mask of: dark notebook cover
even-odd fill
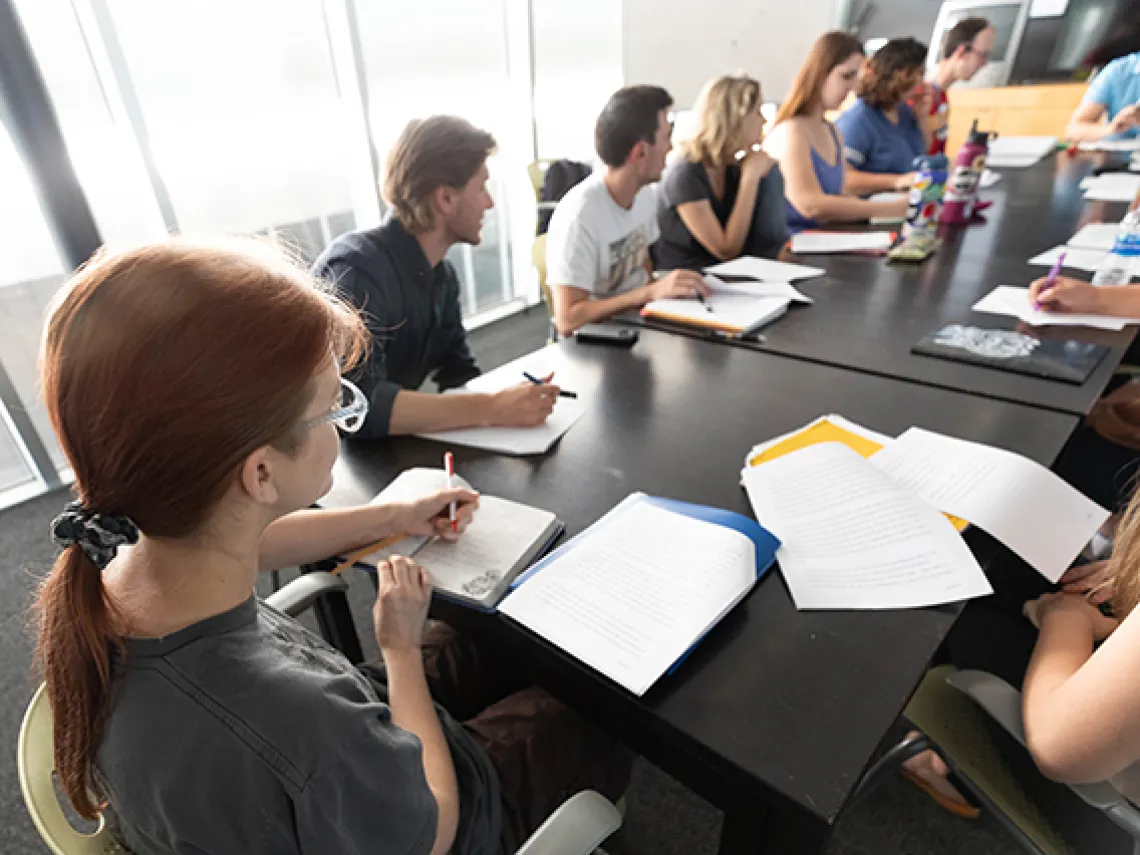
[[[915,353],[1079,385],[1083,384],[1108,352],[1108,347],[1078,341],[1036,337],[1007,329],[991,329],[962,324],[948,324],[925,337],[911,349]]]

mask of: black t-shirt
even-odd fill
[[[735,203],[740,184],[741,170],[736,165],[726,168],[724,194],[720,199],[715,196],[708,173],[703,165],[682,159],[670,166],[663,176],[658,189],[658,217],[660,237],[654,248],[654,263],[660,269],[700,269],[720,262],[688,230],[677,212],[677,205],[707,199],[721,226],[726,223]],[[748,234],[741,254],[773,258],[778,254],[788,237],[784,196],[784,181],[777,165],[761,180]]]

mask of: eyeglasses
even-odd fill
[[[315,428],[330,422],[346,433],[355,433],[362,427],[369,408],[368,398],[355,384],[344,378],[340,378],[340,396],[336,404],[329,412],[308,420],[303,424],[308,428]]]

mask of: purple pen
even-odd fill
[[[1046,280],[1046,287],[1042,290],[1038,296],[1039,298],[1048,292],[1053,286],[1066,258],[1067,252],[1062,250],[1057,259],[1050,270]],[[1034,310],[1040,310],[1040,301],[1039,299],[1034,302]]]

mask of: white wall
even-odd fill
[[[766,100],[781,100],[815,38],[834,26],[843,0],[658,0],[623,0],[623,62],[625,83],[651,83],[666,86],[681,109],[691,107],[704,82],[716,75],[743,70],[760,80]]]

